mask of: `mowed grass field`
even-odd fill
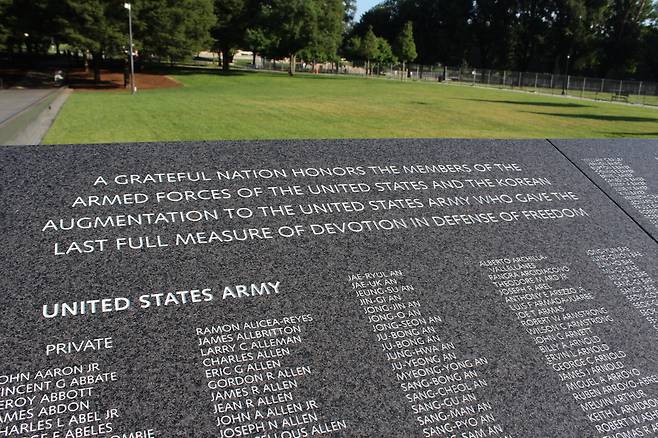
[[[536,138],[619,137],[658,138],[658,109],[465,86],[422,82],[397,82],[392,80],[300,75],[291,78],[284,74],[240,72],[224,75],[215,70],[180,70],[172,76],[184,85],[179,88],[140,91],[135,97],[126,92],[75,91],[67,101],[44,140],[48,144],[180,140],[422,137]]]

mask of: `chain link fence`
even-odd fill
[[[596,100],[658,106],[658,83],[642,81],[607,79],[545,73],[451,67],[438,65],[432,66],[410,64],[403,70],[401,64],[394,64],[356,62],[348,64],[322,63],[324,64],[297,63],[296,71],[310,73],[367,76],[384,78],[403,81],[421,81],[444,82],[522,91],[542,94],[565,95]],[[264,60],[257,65],[257,69],[280,71],[287,71],[288,63]]]
[[[597,100],[616,101],[637,104],[658,106],[658,84],[653,82],[626,80],[619,80],[544,73],[506,71],[444,67],[444,80],[482,86],[502,88],[546,94],[566,95]]]

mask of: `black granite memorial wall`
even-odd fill
[[[618,140],[550,140],[562,152],[601,189],[607,194],[636,221],[643,228],[655,238],[658,238],[658,141],[652,140],[627,139],[622,141]]]
[[[618,158],[596,144],[541,141],[433,140],[330,140],[320,141],[217,142],[0,148],[0,261],[0,438],[303,437],[658,437],[658,335],[657,246],[647,221],[618,205],[573,164],[584,167],[580,159]],[[655,165],[656,141],[622,156],[638,174]]]

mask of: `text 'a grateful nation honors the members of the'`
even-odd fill
[[[281,281],[267,281],[258,283],[238,284],[221,286],[214,290],[222,292],[214,292],[212,288],[202,288],[169,292],[160,292],[140,295],[136,300],[125,297],[116,297],[47,304],[42,305],[42,316],[47,319],[108,313],[126,311],[132,308],[146,309],[184,305],[208,302],[219,299],[223,300],[253,298],[280,294]]]

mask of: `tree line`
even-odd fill
[[[369,73],[377,63],[415,62],[426,65],[469,65],[482,68],[564,72],[567,61],[571,72],[606,77],[631,77],[658,80],[658,8],[652,0],[386,0],[365,13],[358,22],[354,22],[355,0],[133,0],[132,7],[135,44],[141,59],[176,62],[204,50],[212,49],[221,53],[222,67],[228,69],[236,49],[247,49],[270,59],[289,58],[289,71],[293,75],[297,61],[338,63],[343,59],[363,61]],[[127,13],[121,0],[0,0],[0,51],[38,56],[56,49],[89,54],[97,77],[102,59],[125,56],[127,52]]]
[[[418,55],[416,62],[427,65],[440,63],[454,66],[467,65],[484,68],[543,72],[564,73],[568,65],[569,72],[600,77],[633,78],[658,81],[658,3],[650,0],[386,0],[364,14],[351,31],[354,35],[367,35],[370,29],[377,35],[391,42],[406,23],[412,22]]]
[[[339,54],[344,35],[354,16],[356,0],[133,0],[131,5],[135,45],[141,59],[176,62],[204,50],[215,50],[221,53],[223,69],[228,69],[236,49],[248,49],[274,59],[289,58],[291,75],[298,58],[317,61],[340,61]],[[0,51],[37,56],[60,50],[89,54],[96,78],[99,79],[102,60],[114,57],[125,57],[127,53],[128,16],[122,0],[0,0]]]
[[[21,53],[36,57],[48,53],[54,47],[58,54],[62,51],[90,54],[96,80],[100,80],[100,66],[103,59],[115,57],[125,57],[128,52],[128,13],[122,0],[0,0],[0,47],[10,54]],[[155,57],[176,61],[206,48],[211,42],[209,33],[215,21],[213,0],[138,0],[131,2],[134,34],[136,38],[136,48],[142,57]]]

